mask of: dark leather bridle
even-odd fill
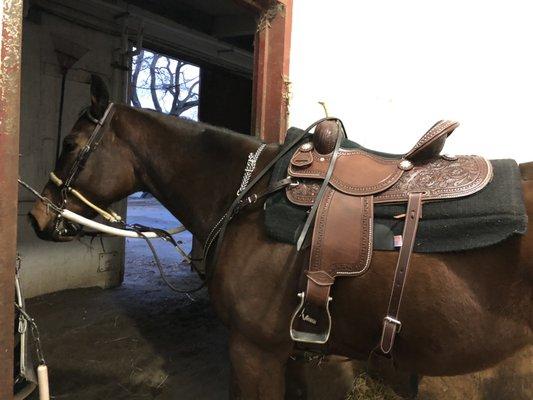
[[[51,181],[58,186],[60,193],[60,202],[57,206],[61,211],[67,207],[69,193],[73,193],[77,197],[84,203],[96,211],[105,218],[114,222],[120,221],[120,217],[111,210],[105,211],[88,200],[79,192],[73,188],[73,185],[84,168],[89,157],[94,152],[101,142],[104,132],[102,128],[108,119],[114,112],[114,104],[110,102],[100,119],[95,118],[90,112],[90,108],[87,108],[82,114],[83,116],[96,125],[85,145],[79,152],[70,168],[66,179],[62,180],[56,176],[54,172],[50,173]],[[54,234],[60,237],[69,232],[69,229],[61,228],[62,223],[66,224],[67,222],[61,220],[61,218],[57,217],[54,226]],[[68,223],[70,230],[78,231],[72,223]]]
[[[85,117],[96,125],[87,142],[83,148],[81,149],[72,165],[66,178],[60,188],[61,192],[65,194],[64,201],[66,200],[66,196],[71,189],[73,184],[76,180],[83,169],[89,157],[99,145],[103,137],[104,131],[101,129],[109,115],[112,114],[114,104],[110,103],[101,118],[97,119],[91,115],[89,107],[84,113]]]

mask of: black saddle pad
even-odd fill
[[[528,221],[522,191],[520,169],[514,160],[505,160],[491,160],[494,171],[493,180],[488,186],[476,194],[462,198],[424,204],[423,209],[423,217],[420,221],[414,251],[423,253],[459,251],[489,246],[502,241],[515,234],[525,234]],[[267,234],[276,241],[295,244],[307,216],[308,207],[296,206],[288,201],[283,191],[270,196],[265,205],[265,222]],[[403,220],[394,219],[394,216],[405,213],[406,204],[398,205],[376,205],[374,211],[374,250],[394,250],[394,236],[402,234]],[[279,161],[273,170],[272,181],[276,181],[285,177],[289,161],[292,154],[288,154]],[[347,140],[341,146],[345,148],[361,148],[357,143]],[[290,128],[287,135],[287,142],[301,130],[294,128]]]

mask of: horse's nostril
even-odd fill
[[[28,219],[34,231],[39,238],[43,240],[52,240],[51,236],[50,238],[50,233],[46,226],[45,227],[41,227],[37,218],[31,211],[28,214]]]
[[[39,231],[41,230],[37,221],[36,217],[30,212],[27,215],[29,221],[32,227],[35,231]]]

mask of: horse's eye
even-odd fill
[[[64,150],[69,152],[74,150],[76,147],[76,143],[73,141],[69,140],[65,140],[63,144]]]

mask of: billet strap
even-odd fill
[[[383,321],[383,326],[380,347],[381,351],[386,355],[390,353],[393,347],[396,333],[400,331],[401,327],[401,323],[399,319],[399,312],[404,288],[416,237],[418,225],[422,210],[422,193],[410,193],[407,208],[403,233],[403,244],[400,250],[389,302],[387,313]]]
[[[281,150],[248,184],[233,201],[221,220],[220,224],[220,228],[217,233],[214,229],[213,231],[217,238],[217,242],[211,263],[213,265],[215,265],[221,248],[226,228],[229,222],[236,214],[242,201],[250,191],[274,166],[280,159],[304,139],[309,136],[311,129],[312,129],[321,122],[331,120],[341,122],[336,118],[327,117],[319,120],[310,125],[307,129],[295,137],[289,144],[282,146]],[[206,268],[206,272],[207,280],[211,278],[213,271]],[[206,261],[210,247],[211,246],[206,246],[204,253],[204,258]]]

